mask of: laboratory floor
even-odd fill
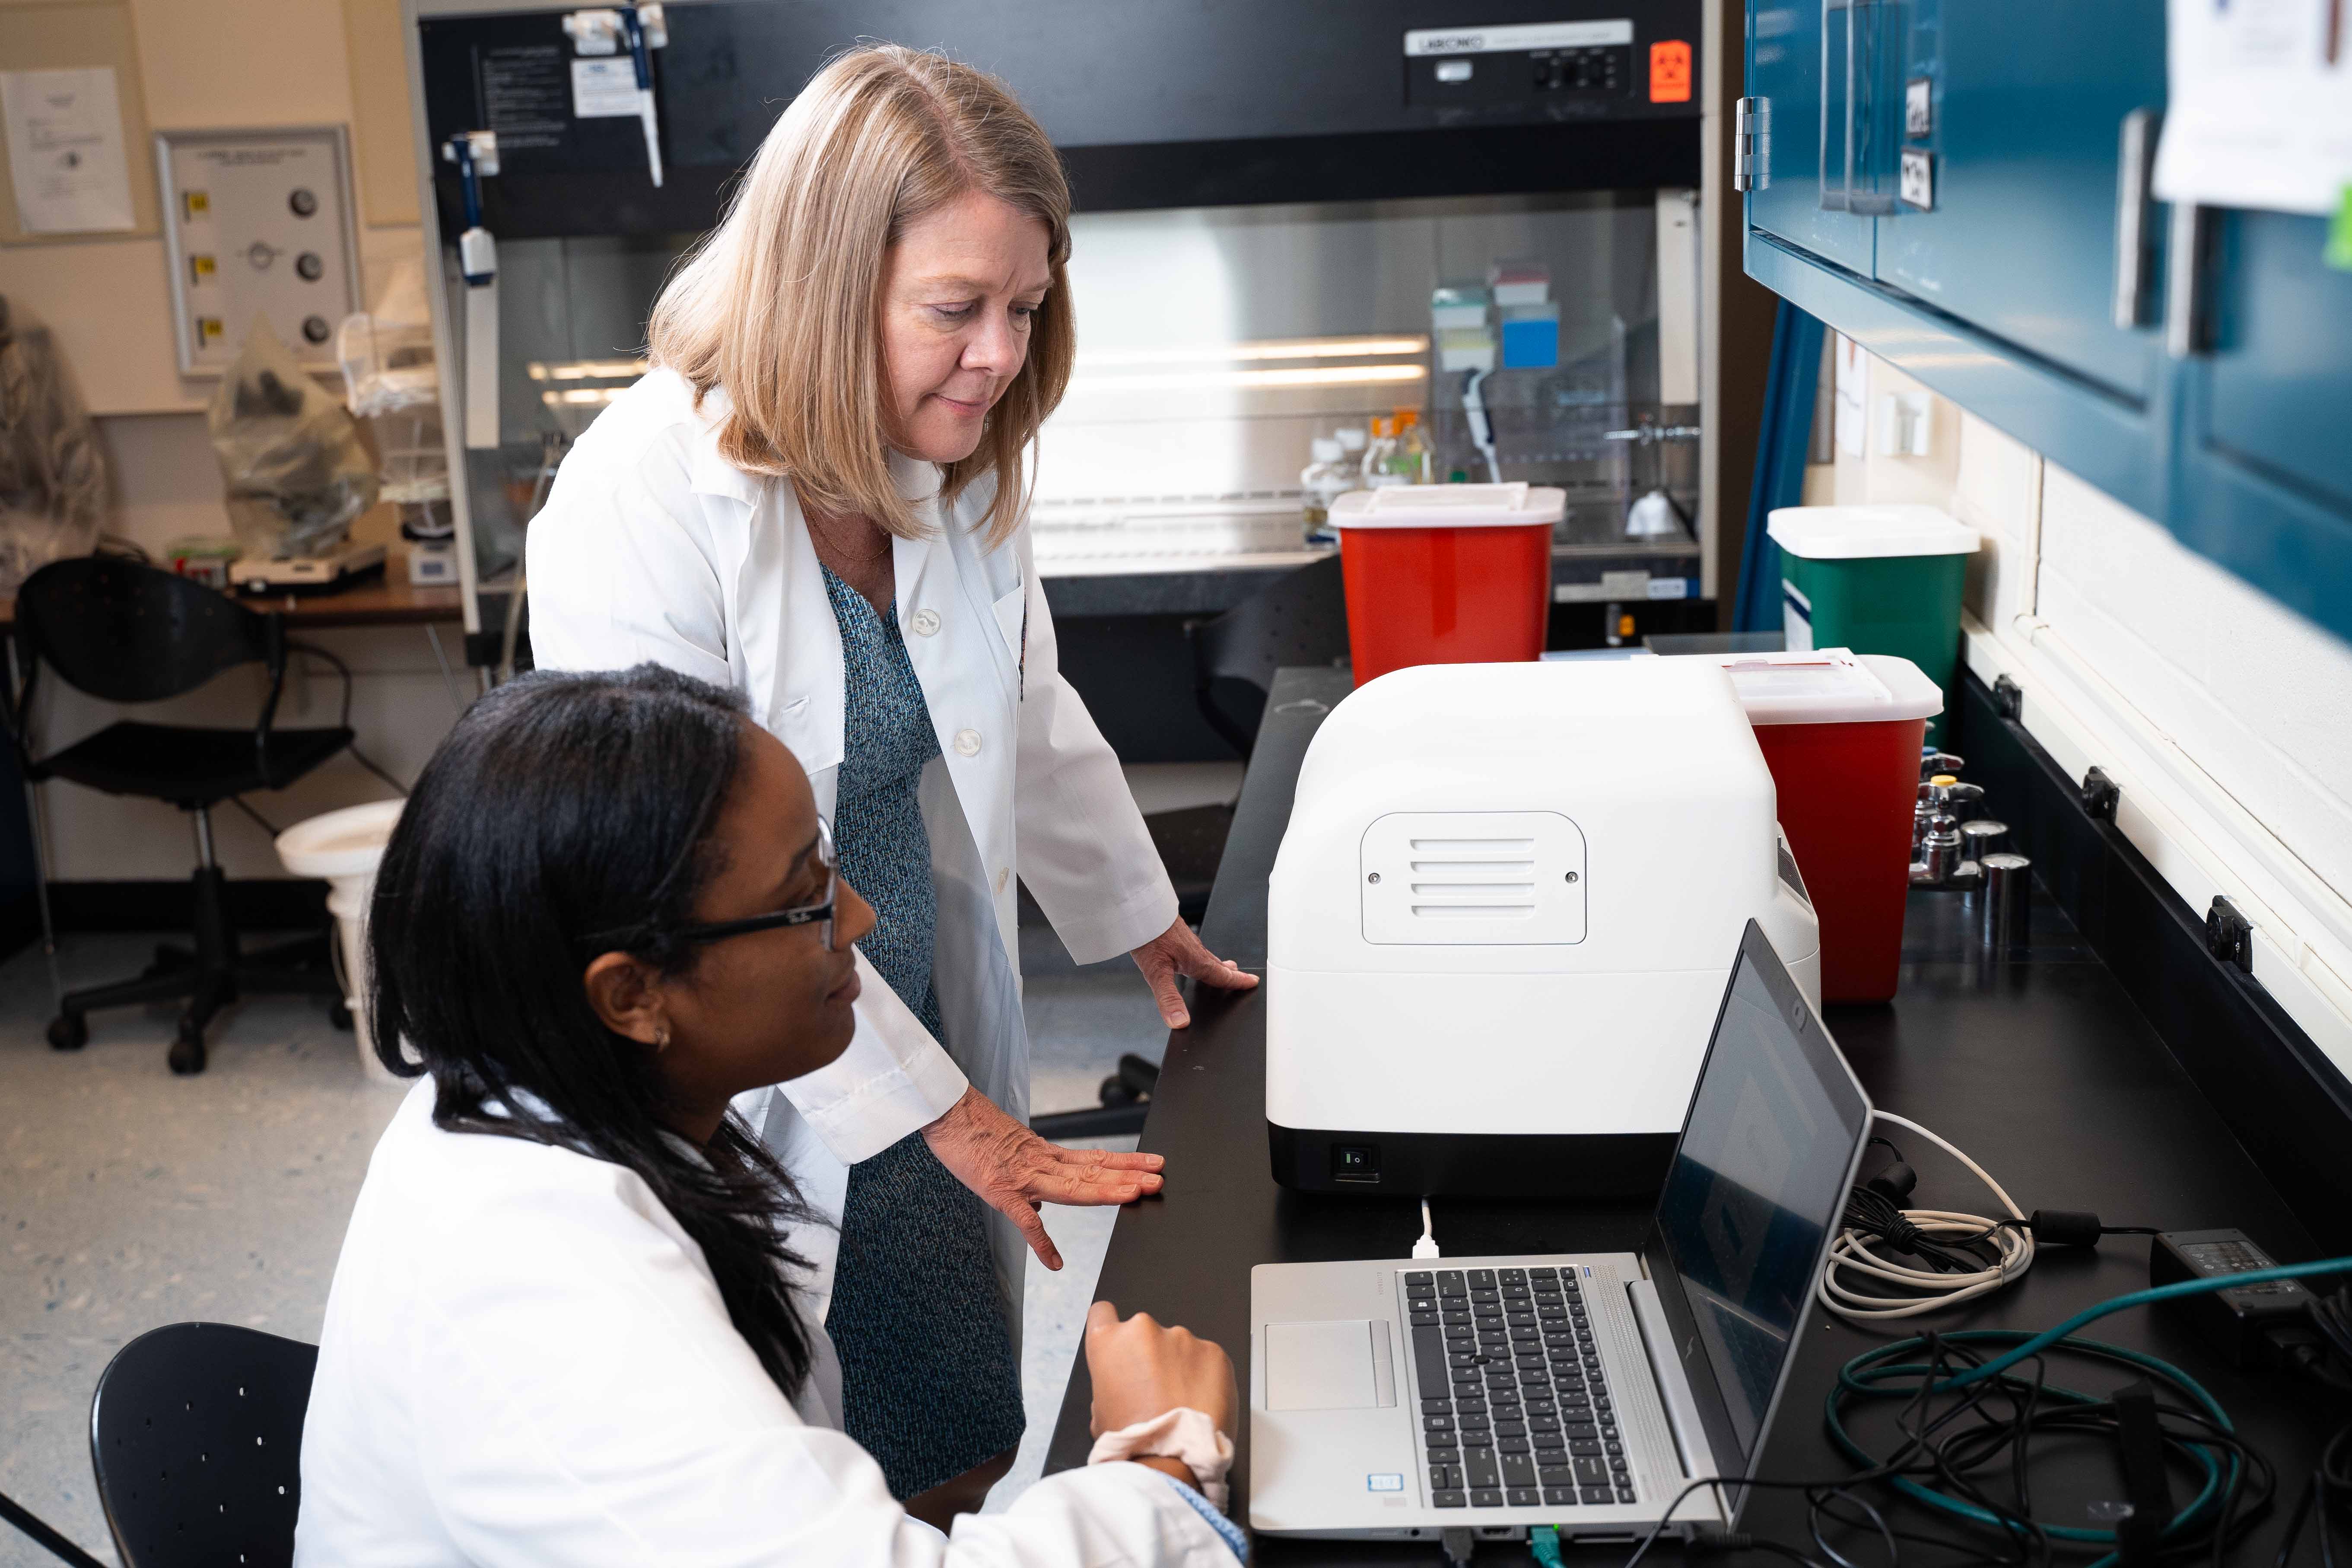
[[[309,1002],[266,998],[241,1005],[215,1028],[209,1071],[183,1080],[166,1071],[169,1012],[121,1010],[92,1016],[90,1045],[77,1054],[52,1052],[42,1035],[52,1008],[49,976],[37,949],[0,963],[0,1488],[109,1563],[115,1560],[90,1480],[87,1438],[90,1389],[108,1360],[128,1339],[158,1325],[201,1318],[315,1341],[345,1222],[374,1142],[404,1090],[362,1075],[352,1041]],[[1139,976],[1127,959],[1078,970],[1046,929],[1024,930],[1026,1008],[1034,1038],[1033,1109],[1042,1111],[1088,1106],[1122,1050],[1158,1059],[1166,1036]],[[1031,1426],[1015,1470],[995,1495],[1000,1501],[1038,1474],[1111,1227],[1112,1211],[1046,1208],[1044,1218],[1067,1261],[1057,1275],[1031,1261],[1025,1313],[1024,1387]],[[91,933],[68,938],[60,960],[68,987],[116,977],[143,965],[155,937]],[[0,1524],[0,1568],[35,1568],[56,1561],[5,1524]]]

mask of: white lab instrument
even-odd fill
[[[1728,675],[1707,660],[1412,666],[1368,682],[1334,709],[1309,746],[1268,890],[1266,1115],[1276,1179],[1304,1190],[1420,1194],[1596,1194],[1654,1192],[1696,1080],[1727,969],[1747,920],[1758,921],[1811,1001],[1819,1001],[1819,925],[1777,825],[1775,786]]]
[[[239,592],[256,595],[329,590],[344,585],[348,580],[383,570],[388,555],[383,543],[360,543],[346,540],[330,552],[278,559],[249,554],[232,563],[228,569],[231,585]]]

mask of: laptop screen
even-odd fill
[[[1731,976],[1710,1048],[1660,1201],[1656,1238],[1672,1279],[1658,1281],[1719,1465],[1728,1468],[1727,1436],[1744,1472],[1751,1465],[1865,1131],[1869,1108],[1853,1077],[1759,931],[1751,923]]]

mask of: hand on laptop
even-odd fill
[[[1174,1408],[1188,1407],[1206,1414],[1223,1435],[1233,1436],[1238,1400],[1233,1364],[1223,1348],[1181,1327],[1164,1327],[1144,1312],[1122,1321],[1111,1302],[1096,1301],[1089,1311],[1084,1342],[1093,1387],[1091,1430],[1097,1436],[1147,1421]]]

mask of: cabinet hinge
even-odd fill
[[[1735,101],[1735,133],[1732,147],[1732,186],[1735,191],[1743,192],[1765,189],[1769,184],[1770,102],[1768,97],[1743,97]]]

